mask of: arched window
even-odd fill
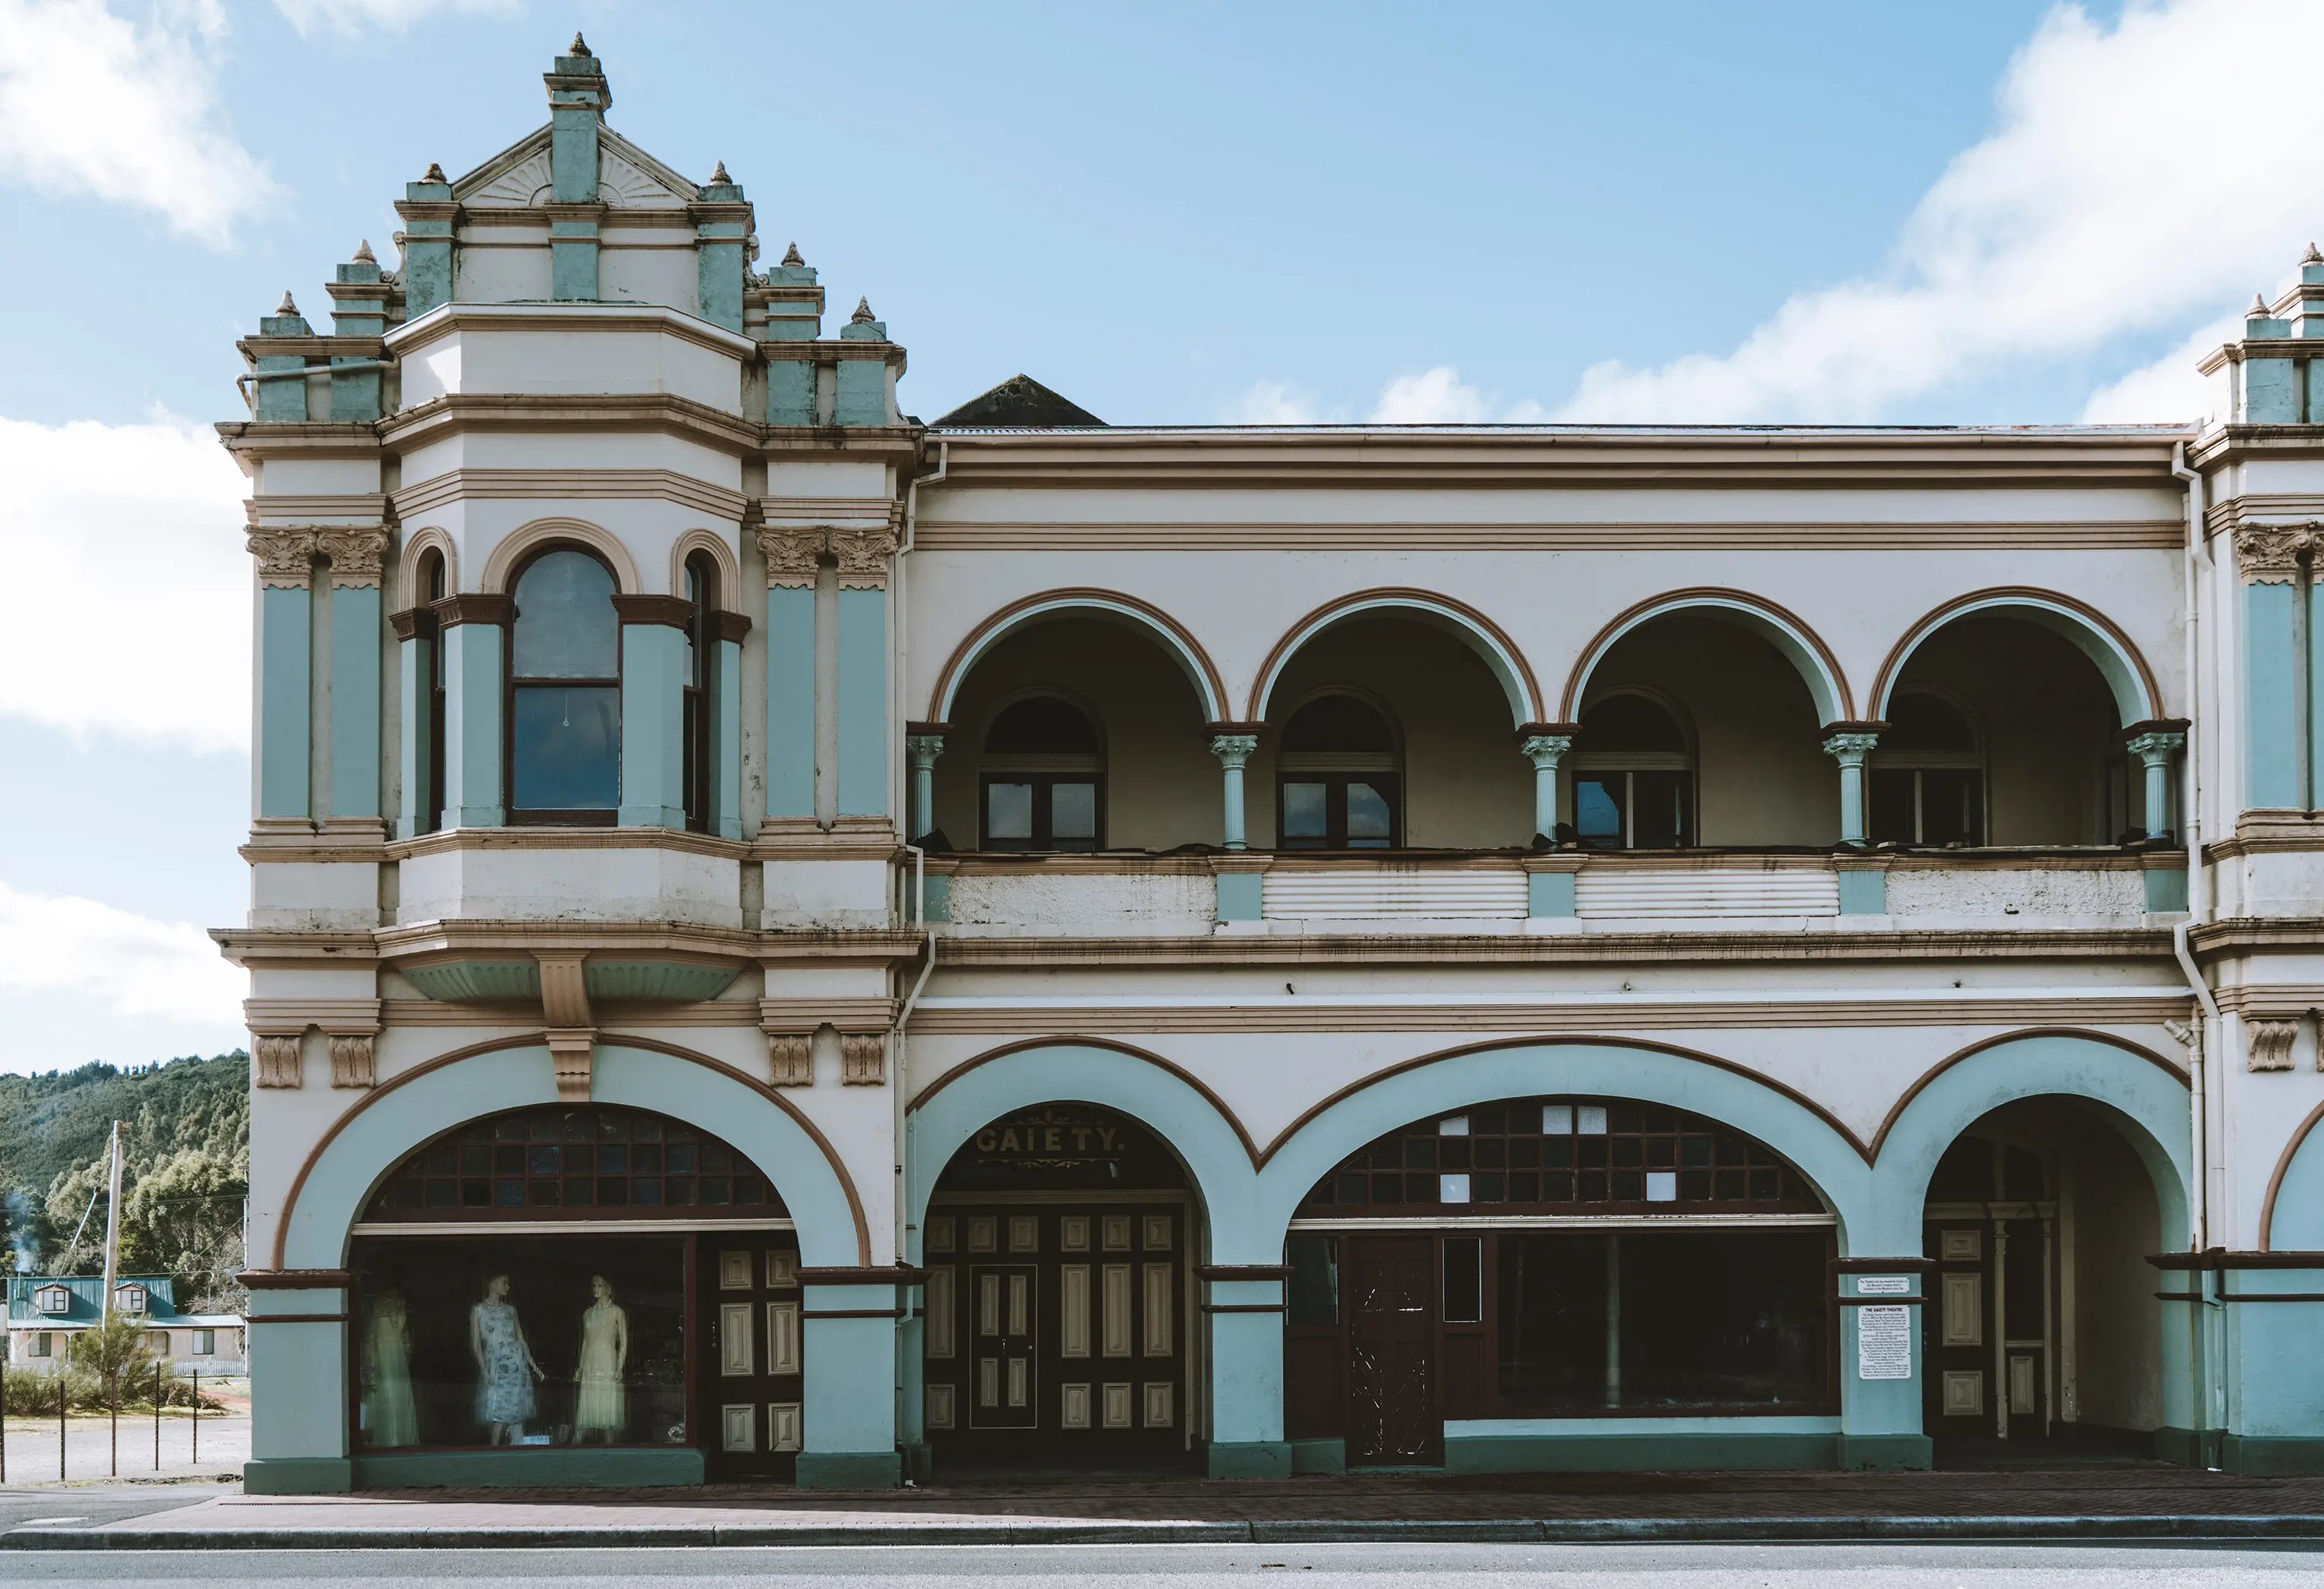
[[[707,552],[695,552],[685,560],[685,598],[692,610],[686,627],[686,650],[683,665],[684,811],[687,829],[708,832],[711,820],[711,781],[715,761],[714,730],[709,715],[708,670],[713,666],[712,621],[718,604],[715,569]]]
[[[414,827],[419,832],[433,832],[440,827],[445,801],[446,686],[447,642],[440,621],[428,630],[429,680],[425,728],[425,789],[407,791],[406,799],[417,799],[420,804]],[[420,602],[431,606],[450,594],[447,588],[445,559],[439,551],[429,550],[421,562]]]
[[[1874,842],[1923,845],[1979,845],[1986,840],[1983,753],[1969,720],[1957,707],[1936,694],[1916,691],[1894,697],[1889,708],[1889,725],[1871,755],[1869,777],[1869,834]]]
[[[982,847],[1001,851],[1093,851],[1102,846],[1104,791],[1100,740],[1095,727],[1080,707],[1057,696],[1034,696],[1013,703],[996,715],[986,734],[982,773]]]
[[[511,821],[613,825],[620,797],[620,637],[612,571],[595,554],[567,546],[544,551],[527,562],[514,582],[508,713]]]
[[[1670,711],[1648,696],[1625,692],[1608,696],[1584,710],[1572,757],[1574,827],[1584,847],[1608,849],[1672,849],[1695,845],[1693,764],[1684,733]]]
[[[1400,767],[1394,732],[1385,716],[1368,702],[1348,694],[1327,694],[1302,705],[1285,726],[1277,751],[1278,845],[1283,849],[1388,849],[1402,845]]]

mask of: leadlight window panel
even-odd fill
[[[440,1136],[407,1158],[374,1194],[365,1218],[383,1222],[780,1217],[785,1212],[779,1195],[758,1168],[726,1142],[678,1121],[641,1111],[605,1105],[531,1108],[473,1121]]]
[[[620,627],[613,602],[614,581],[610,568],[591,553],[568,547],[551,549],[529,561],[514,583],[511,633],[508,736],[511,812],[520,820],[611,823],[620,798]]]
[[[1538,1097],[1502,1101],[1469,1109],[1467,1135],[1444,1134],[1440,1115],[1422,1120],[1369,1143],[1317,1182],[1302,1206],[1310,1215],[1342,1215],[1369,1208],[1401,1214],[1518,1212],[1683,1212],[1691,1207],[1738,1213],[1822,1213],[1823,1206],[1800,1173],[1763,1143],[1706,1117],[1657,1104],[1614,1099]]]

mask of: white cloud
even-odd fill
[[[1911,215],[1885,269],[1869,278],[1794,297],[1726,356],[1694,355],[1646,371],[1611,363],[1588,370],[1560,417],[1596,421],[1865,420],[1890,415],[1900,403],[2031,361],[2089,353],[2121,334],[2173,328],[2239,305],[2255,290],[2280,281],[2324,217],[2324,190],[2314,152],[2324,142],[2324,96],[2260,88],[2252,73],[2313,29],[2317,13],[2305,0],[2181,0],[2178,5],[2132,5],[2111,30],[2072,5],[2053,9],[2013,61],[1999,88],[1997,130],[1955,159]],[[2116,406],[2141,391],[2173,406],[2184,401],[2134,377],[2109,389]]]
[[[401,32],[436,14],[512,14],[520,8],[521,0],[275,0],[276,8],[302,37],[312,38],[321,33],[350,38],[367,30]]]
[[[2224,342],[2242,337],[2242,318],[2232,317],[2206,324],[2152,364],[2134,371],[2092,393],[2080,418],[2089,423],[2181,422],[2205,419],[2213,404],[2214,393],[2209,379],[2200,373],[2200,360]]]
[[[0,171],[42,193],[92,196],[150,209],[176,230],[217,246],[227,242],[235,223],[273,200],[281,191],[263,163],[243,146],[227,125],[217,94],[217,55],[225,23],[215,0],[158,4],[136,23],[110,13],[101,0],[0,0]]]
[[[8,511],[0,513],[0,559],[21,598],[0,632],[0,711],[84,735],[105,734],[203,750],[245,750],[249,742],[252,561],[244,548],[245,482],[210,431],[171,420],[123,427],[80,421],[54,427],[0,418],[0,478],[8,481]]]
[[[1399,375],[1390,380],[1382,391],[1371,414],[1372,422],[1387,424],[1478,423],[1488,420],[1487,400],[1482,393],[1461,382],[1456,369],[1450,365],[1439,365],[1416,374]]]
[[[1314,395],[1284,383],[1264,379],[1254,382],[1228,409],[1227,422],[1251,425],[1302,425],[1326,422],[1328,418]]]
[[[200,929],[189,924],[161,922],[87,899],[18,892],[0,882],[0,992],[19,995],[64,991],[93,998],[115,1019],[154,1017],[186,1022],[237,1024],[245,980]]]

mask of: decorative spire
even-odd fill
[[[876,318],[868,304],[868,295],[859,297],[859,304],[851,317],[851,324],[862,324],[873,321]]]
[[[711,185],[731,185],[731,180],[722,159],[715,163],[711,179]]]
[[[431,183],[447,183],[448,180],[445,175],[439,163],[430,161],[421,180]]]
[[[576,30],[567,54],[576,57],[590,57],[592,53],[587,46],[582,33]]]
[[[805,263],[795,241],[789,244],[780,263],[785,266],[803,266]]]
[[[297,317],[300,313],[290,290],[286,289],[281,302],[274,313],[278,317]]]
[[[2255,291],[2252,305],[2246,311],[2246,318],[2264,317],[2268,316],[2269,310],[2263,295]]]
[[[376,263],[375,258],[366,239],[359,242],[359,245],[353,256],[354,263]]]
[[[2324,254],[2320,254],[2316,244],[2311,240],[2308,245],[2301,262],[2301,265],[2324,264]]]

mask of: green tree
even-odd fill
[[[100,1405],[117,1411],[131,1394],[151,1383],[153,1360],[146,1344],[146,1328],[139,1317],[115,1310],[101,1324],[78,1332],[72,1337],[69,1352],[71,1364],[95,1377]]]

